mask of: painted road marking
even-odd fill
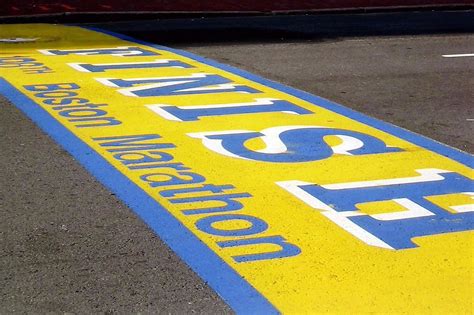
[[[37,38],[0,38],[0,42],[9,43],[14,43],[29,42],[33,42],[39,39]]]
[[[320,98],[186,52],[148,44],[125,37],[76,27],[45,25],[5,25],[0,30],[0,38],[56,38],[57,41],[2,44],[0,91],[75,157],[93,174],[128,205],[235,310],[242,313],[358,312],[469,312],[472,308],[473,157],[468,154]]]
[[[447,58],[451,58],[468,57],[474,57],[474,54],[472,53],[468,54],[456,54],[442,55],[443,57]]]

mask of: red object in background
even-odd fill
[[[191,13],[206,12],[210,13],[225,12],[277,12],[335,10],[353,9],[403,7],[449,6],[453,5],[474,5],[474,0],[346,0],[283,0],[279,1],[265,0],[142,0],[107,0],[101,1],[77,0],[0,0],[0,16],[40,15],[44,14],[73,13],[85,13],[116,12],[125,13],[142,12],[151,13],[155,12],[168,13],[178,12],[185,13]]]

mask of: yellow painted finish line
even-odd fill
[[[412,133],[365,116],[328,101],[182,51],[140,43],[130,39],[76,27],[45,25],[3,25],[0,29],[0,90],[133,209],[206,281],[238,312],[247,313],[342,313],[389,312],[470,313],[473,309],[473,187],[472,156]]]

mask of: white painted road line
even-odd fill
[[[451,58],[468,57],[474,57],[474,53],[471,53],[467,54],[453,54],[447,55],[443,55],[441,56],[447,58]]]

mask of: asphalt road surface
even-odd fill
[[[85,171],[77,162],[4,98],[0,98],[0,170],[0,209],[2,218],[0,225],[0,313],[60,313],[131,312],[156,313],[231,313],[231,309],[123,204]],[[408,129],[470,153],[474,152],[473,128],[474,108],[472,104],[474,93],[474,56],[442,57],[446,55],[474,53],[474,34],[446,35],[433,35],[344,38],[330,40],[214,43],[198,44],[179,43],[173,46],[255,73],[259,75],[326,98],[380,119]]]

